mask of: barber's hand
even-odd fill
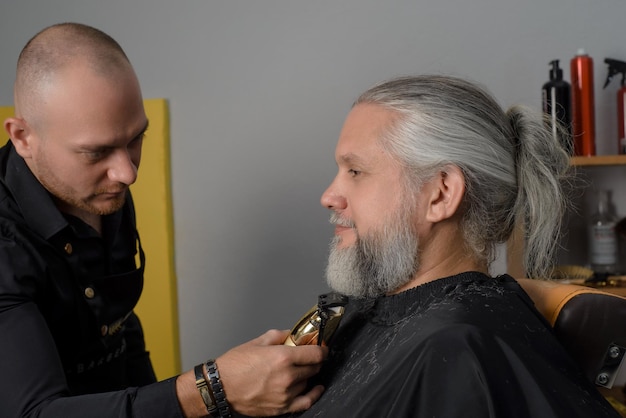
[[[328,348],[313,345],[293,347],[282,344],[289,334],[288,331],[271,330],[257,338],[232,349],[216,359],[217,364],[224,390],[231,408],[239,413],[251,416],[271,416],[300,411],[310,408],[319,398],[323,391],[323,386],[317,386],[305,393],[308,379],[318,373],[328,354]]]

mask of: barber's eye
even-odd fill
[[[130,142],[129,147],[138,146],[140,146],[141,145],[143,140],[145,137],[145,133],[142,133],[136,137]]]
[[[92,151],[86,153],[87,157],[92,160],[97,160],[101,158],[105,155],[105,153],[101,151]]]
[[[107,148],[103,149],[97,149],[85,151],[83,153],[88,160],[92,162],[96,162],[101,160],[111,153],[111,150]]]

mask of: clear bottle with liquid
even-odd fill
[[[608,190],[598,190],[597,195],[596,208],[590,220],[589,229],[590,263],[593,270],[597,273],[614,273],[617,265],[618,243],[618,238],[615,228],[617,220],[611,198],[611,192]]]

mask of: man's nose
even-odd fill
[[[333,210],[341,210],[346,208],[346,200],[340,192],[336,184],[336,178],[324,192],[321,197],[320,202],[323,207]]]
[[[131,154],[126,150],[120,150],[115,153],[111,166],[108,171],[108,177],[112,180],[119,183],[130,185],[137,181],[138,165],[134,161]]]

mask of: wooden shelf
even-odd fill
[[[603,155],[599,156],[591,156],[587,157],[583,156],[575,156],[571,158],[571,164],[574,166],[599,166],[622,165],[626,165],[626,155]]]

